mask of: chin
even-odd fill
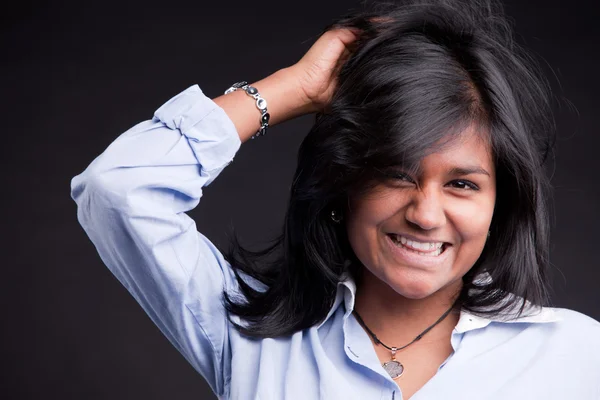
[[[440,288],[440,286],[430,279],[425,279],[405,278],[400,281],[387,282],[393,290],[404,297],[410,299],[417,300],[426,298],[436,293]]]
[[[407,270],[398,270],[393,274],[387,275],[385,281],[394,291],[406,298],[416,300],[424,299],[439,294],[443,296],[454,296],[460,289],[462,285],[462,279],[456,275],[449,276],[441,271],[430,272]]]

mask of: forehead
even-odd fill
[[[439,144],[439,148],[434,152],[424,157],[420,162],[418,168],[420,173],[425,173],[430,170],[437,169],[447,169],[469,167],[469,168],[478,167],[485,169],[492,176],[494,167],[492,148],[488,134],[483,132],[479,129],[472,125],[457,135],[447,138],[444,142]]]

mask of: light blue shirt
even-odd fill
[[[241,144],[234,125],[223,110],[194,85],[168,101],[155,112],[153,119],[139,123],[121,135],[79,175],[71,180],[71,195],[78,205],[78,220],[94,244],[103,261],[170,341],[203,377],[220,399],[250,399],[271,400],[294,399],[403,399],[399,387],[383,369],[368,335],[352,314],[356,288],[354,282],[348,278],[339,284],[335,303],[324,322],[286,337],[257,340],[240,335],[228,321],[221,300],[222,289],[234,290],[238,287],[231,267],[211,242],[196,229],[196,223],[185,213],[198,205],[203,191],[233,159]],[[463,311],[451,337],[454,352],[439,368],[435,376],[410,398],[414,400],[435,399],[454,400],[511,399],[600,400],[600,324],[591,318],[571,310],[556,308],[530,309],[529,313],[517,320],[483,319]]]

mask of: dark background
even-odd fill
[[[10,399],[193,399],[214,398],[204,381],[166,340],[125,289],[108,271],[77,221],[75,204],[70,197],[70,179],[79,173],[121,133],[140,121],[151,118],[156,107],[196,82],[209,97],[216,97],[234,81],[259,79],[298,60],[313,43],[320,29],[358,2],[337,0],[308,0],[290,3],[270,1],[253,2],[152,2],[20,4],[3,10],[0,38],[0,83],[3,130],[0,148],[4,206],[0,300],[2,317],[0,397]],[[555,305],[577,310],[600,320],[600,265],[597,261],[600,188],[598,116],[600,88],[598,46],[600,32],[594,0],[505,2],[516,27],[519,39],[543,59],[561,105],[557,107],[558,139],[553,170],[555,216],[552,253]],[[226,244],[226,233],[233,224],[244,239],[255,242],[267,239],[278,230],[284,213],[298,145],[312,123],[311,115],[272,128],[266,137],[243,145],[233,164],[206,190],[200,207],[191,213],[204,233],[218,245]]]

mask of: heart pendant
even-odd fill
[[[393,379],[395,379],[399,377],[403,374],[404,368],[402,364],[398,361],[394,360],[386,362],[385,363],[381,365],[391,377]]]

